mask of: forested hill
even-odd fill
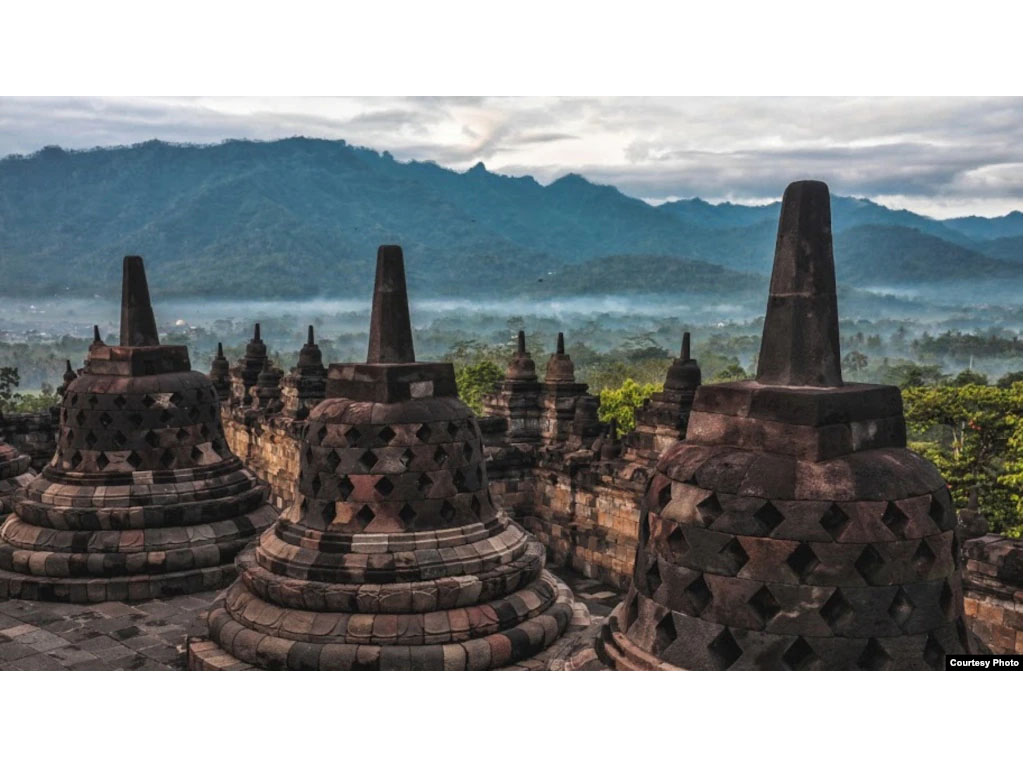
[[[388,154],[333,141],[298,138],[272,142],[230,141],[212,146],[182,146],[153,141],[135,146],[70,152],[54,147],[0,160],[0,295],[106,295],[119,283],[120,257],[127,253],[142,253],[162,295],[256,298],[365,295],[373,278],[372,259],[379,243],[401,243],[406,251],[410,288],[425,296],[524,294],[559,293],[559,276],[567,292],[670,291],[697,282],[712,292],[746,286],[746,278],[729,272],[764,273],[770,268],[778,204],[755,207],[686,200],[655,207],[573,174],[545,186],[532,179],[493,175],[480,164],[462,174],[423,162],[399,163]],[[882,282],[960,280],[974,276],[1020,278],[1020,213],[989,220],[976,217],[942,222],[857,199],[835,197],[833,203],[838,273],[852,280],[881,276]]]

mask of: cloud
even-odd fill
[[[787,181],[809,177],[826,179],[837,193],[903,201],[919,212],[947,215],[974,213],[990,215],[1020,207],[1022,188],[1022,101],[1017,98],[782,98],[440,97],[324,98],[203,97],[197,98],[0,98],[0,155],[32,152],[50,143],[72,148],[128,144],[155,138],[204,144],[230,138],[271,139],[299,135],[336,139],[391,152],[399,160],[430,160],[462,171],[480,160],[498,172],[533,176],[545,184],[570,171],[619,187],[625,193],[651,200],[693,197],[740,202],[778,198]]]

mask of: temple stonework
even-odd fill
[[[13,512],[15,494],[27,486],[36,473],[31,468],[31,458],[5,442],[0,437],[0,525],[5,520],[9,513]]]
[[[972,640],[966,626],[955,515],[946,483],[931,463],[906,449],[901,395],[896,387],[844,383],[841,376],[828,188],[822,182],[794,182],[783,197],[773,273],[756,380],[704,386],[696,394],[685,439],[663,453],[646,492],[632,585],[596,643],[598,658],[614,669],[942,669],[945,654],[972,652]]]
[[[195,669],[236,669],[240,668],[425,670],[496,669],[527,660],[550,648],[569,626],[573,613],[572,593],[545,569],[545,549],[492,503],[479,427],[471,410],[458,400],[452,364],[415,362],[401,248],[383,245],[378,254],[367,363],[330,365],[325,399],[310,412],[302,432],[296,493],[293,501],[255,547],[238,556],[239,579],[213,605],[207,620],[208,637],[189,640],[189,665]]]
[[[98,339],[91,345],[83,371],[65,377],[56,450],[51,460],[15,499],[13,512],[0,529],[0,598],[86,602],[138,600],[216,588],[234,577],[234,556],[277,516],[266,502],[266,487],[233,455],[224,438],[217,395],[207,376],[190,369],[187,347],[160,345],[141,258],[131,255],[124,260],[120,345],[108,346]]]

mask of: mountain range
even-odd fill
[[[410,289],[423,296],[574,295],[590,293],[693,292],[730,293],[764,290],[764,275],[770,272],[779,205],[747,206],[690,199],[654,206],[572,173],[544,186],[532,178],[492,174],[481,163],[461,173],[427,162],[397,162],[391,155],[337,141],[296,138],[270,142],[230,141],[208,146],[176,145],[155,140],[132,146],[68,152],[56,146],[0,160],[0,296],[108,295],[119,285],[120,257],[128,253],[143,253],[152,282],[165,295],[247,298],[362,297],[370,289],[374,254],[380,243],[401,243],[406,253]],[[938,220],[861,199],[832,196],[837,278],[850,286],[956,285],[980,279],[1021,282],[1022,213],[995,218],[972,217]]]

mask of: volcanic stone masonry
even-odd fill
[[[141,257],[124,258],[120,346],[106,346],[98,337],[90,347],[83,372],[65,376],[56,451],[48,465],[16,496],[13,513],[0,528],[0,598],[86,602],[138,600],[216,588],[234,577],[233,557],[277,516],[266,502],[266,489],[227,447],[222,429],[217,394],[207,376],[191,370],[186,346],[160,345]]]
[[[574,602],[568,589],[545,569],[544,547],[494,506],[488,484],[480,432],[471,410],[458,400],[451,363],[415,363],[402,253],[398,246],[382,246],[378,252],[367,363],[330,365],[325,399],[311,411],[302,430],[296,499],[254,547],[238,556],[240,578],[215,602],[208,616],[208,638],[189,639],[189,667],[196,669],[242,668],[428,670],[493,669],[522,661],[549,648],[569,626]]]
[[[15,494],[29,484],[35,473],[30,467],[31,461],[30,457],[20,452],[0,439],[0,523],[1,525],[13,508]]]
[[[663,453],[646,493],[632,586],[603,629],[596,648],[599,659],[615,669],[938,669],[948,653],[971,652],[973,643],[965,623],[955,515],[946,484],[933,465],[906,449],[901,397],[897,387],[842,383],[828,188],[819,181],[791,183],[784,195],[756,380],[703,386],[695,396],[686,437]]]

